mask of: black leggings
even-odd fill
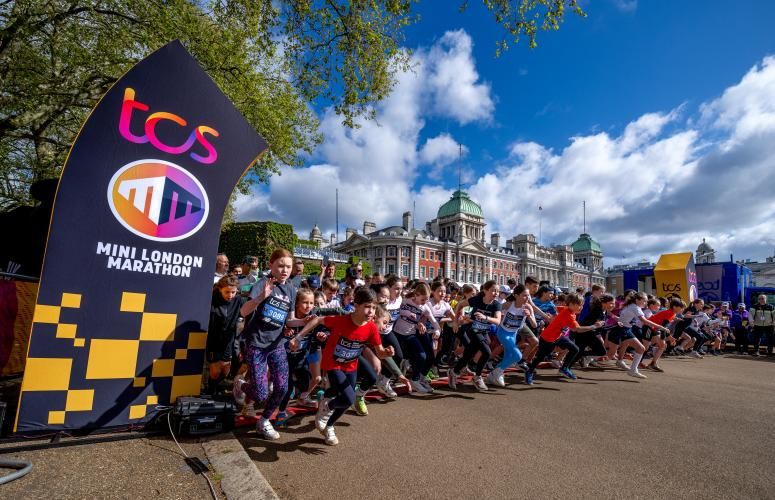
[[[547,341],[542,338],[539,338],[539,344],[537,353],[530,365],[530,371],[533,372],[541,361],[553,351],[556,346],[569,351],[566,356],[563,363],[563,368],[569,368],[579,352],[579,348],[568,336],[562,336],[554,342]]]
[[[490,358],[492,353],[489,343],[489,338],[487,334],[479,333],[469,330],[467,334],[469,342],[466,346],[462,357],[457,363],[454,368],[454,372],[459,374],[464,367],[472,360],[477,352],[482,352],[476,366],[475,374],[480,377],[485,365]]]
[[[377,378],[377,374],[370,362],[362,354],[358,359],[357,377],[359,385],[362,391],[368,391],[376,382]]]
[[[747,353],[749,348],[749,343],[748,336],[749,332],[747,328],[739,326],[734,329],[736,351],[739,353]]]
[[[297,396],[308,389],[311,377],[306,359],[306,352],[300,353],[289,354],[288,359],[289,374],[288,387],[279,407],[279,411],[285,411],[289,403],[291,397],[295,388]]]
[[[394,354],[393,359],[399,367],[404,358],[403,351],[395,333],[391,331],[385,334],[381,334],[382,346],[386,348],[391,345],[394,349]],[[388,378],[392,377],[392,373],[384,363],[381,370],[382,375]]]
[[[448,363],[451,359],[454,347],[456,337],[453,328],[444,323],[442,328],[441,337],[441,346],[435,360],[435,364],[438,365],[445,361]]]
[[[589,332],[575,333],[573,336],[573,341],[576,345],[579,351],[567,366],[571,366],[583,356],[603,356],[607,353],[604,344],[598,336],[600,332],[598,331],[587,331]],[[570,351],[566,357],[566,363],[570,355]],[[589,348],[589,352],[585,351]]]
[[[345,372],[341,370],[328,370],[327,374],[330,386],[324,395],[328,398],[335,398],[329,402],[329,407],[334,410],[328,421],[327,426],[332,427],[345,411],[355,403],[355,387],[357,371]]]

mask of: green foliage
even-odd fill
[[[255,222],[233,223],[225,227],[221,232],[219,244],[219,251],[225,253],[229,258],[230,262],[235,263],[241,262],[245,256],[252,255],[257,257],[261,269],[267,269],[269,262],[269,258],[275,249],[284,248],[292,252],[295,240],[292,225],[268,222]]]
[[[58,176],[81,124],[111,85],[139,60],[175,38],[180,40],[253,126],[270,143],[270,150],[252,165],[237,189],[246,194],[253,183],[265,181],[283,165],[300,166],[322,138],[310,102],[331,104],[347,126],[356,126],[358,117],[374,118],[374,104],[388,96],[395,84],[397,72],[409,69],[411,53],[401,47],[405,28],[419,19],[410,12],[416,0],[133,0],[0,0],[0,209],[29,202],[28,185],[37,180]],[[557,29],[567,8],[584,16],[576,0],[481,0],[515,44],[524,33],[534,48],[537,30]],[[232,221],[232,210],[226,210],[224,223]],[[495,53],[509,47],[504,38]],[[467,7],[467,0],[462,0],[461,11]]]
[[[319,248],[319,243],[315,241],[297,238],[296,241],[296,245],[297,245],[309,248]]]
[[[508,37],[501,38],[496,43],[496,56],[509,49],[509,41],[514,44],[518,43],[522,35],[528,36],[530,49],[538,47],[536,40],[539,28],[544,31],[557,30],[564,19],[566,8],[578,16],[586,17],[586,13],[580,8],[578,0],[482,0],[485,7],[492,13],[494,21],[507,33]],[[468,8],[468,0],[463,0],[460,9],[462,13]]]

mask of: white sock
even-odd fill
[[[643,355],[642,353],[635,353],[633,357],[632,363],[630,369],[630,371],[634,372],[638,372],[639,365]]]

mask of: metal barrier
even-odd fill
[[[294,256],[297,257],[313,260],[322,260],[326,258],[331,261],[343,263],[347,262],[350,258],[347,254],[336,252],[330,249],[326,248],[319,249],[300,246],[296,246],[293,251]]]

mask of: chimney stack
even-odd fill
[[[368,221],[364,221],[363,226],[363,234],[366,235],[375,231],[376,231],[376,225],[374,222]]]
[[[357,229],[348,227],[347,229],[346,227],[346,236],[345,241],[348,240],[349,240],[352,235],[357,234]]]
[[[403,228],[407,231],[411,231],[412,227],[412,212],[408,211],[403,213]]]

